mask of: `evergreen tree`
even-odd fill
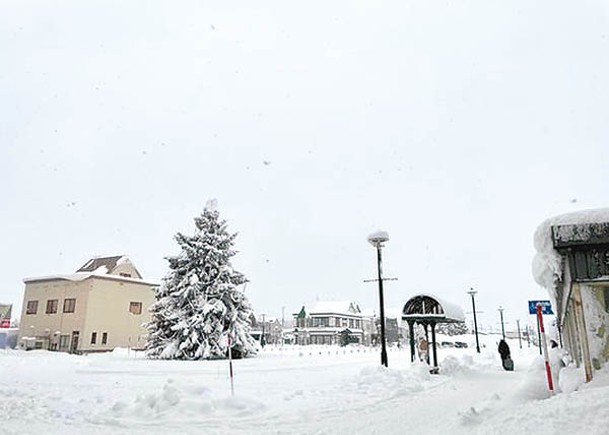
[[[255,354],[255,343],[249,332],[250,305],[243,293],[238,287],[247,281],[245,276],[233,269],[230,260],[236,253],[232,248],[236,234],[228,234],[225,220],[219,220],[219,213],[215,208],[215,202],[209,201],[200,217],[195,218],[196,230],[194,236],[186,236],[180,233],[174,237],[181,248],[181,254],[167,258],[170,270],[156,291],[156,301],[151,307],[151,320],[147,326],[148,332],[147,353],[150,358],[173,359],[214,359],[228,357],[229,337],[233,356],[250,356]]]

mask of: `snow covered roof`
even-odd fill
[[[402,319],[406,320],[410,319],[421,320],[425,319],[429,320],[434,319],[445,322],[464,322],[465,318],[463,310],[458,306],[435,296],[430,294],[419,294],[409,299],[404,306],[402,313]]]
[[[552,299],[556,300],[556,285],[562,276],[562,259],[560,254],[555,248],[579,245],[586,243],[609,243],[609,207],[604,209],[588,210],[559,215],[545,220],[537,229],[534,236],[534,245],[537,252],[533,260],[532,270],[535,281],[549,292]]]
[[[73,274],[55,275],[44,276],[38,277],[24,278],[23,282],[27,284],[28,283],[57,280],[64,280],[76,282],[85,280],[91,278],[95,278],[119,281],[130,282],[155,286],[159,286],[159,283],[149,281],[137,278],[127,277],[102,273],[103,274],[92,273],[78,272]]]
[[[357,303],[346,301],[319,301],[308,313],[312,316],[322,314],[335,314],[356,315],[360,315],[361,311]]]
[[[118,255],[120,256],[98,257],[94,257],[89,260],[80,268],[75,272],[92,272],[96,274],[113,274],[117,267],[123,264],[128,263],[138,279],[142,277],[128,257],[124,255]]]

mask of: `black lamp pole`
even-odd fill
[[[381,364],[388,368],[388,360],[386,347],[385,330],[384,296],[383,291],[382,260],[382,250],[383,244],[389,240],[389,237],[387,233],[383,231],[379,231],[368,236],[368,242],[376,248],[377,252],[377,263],[378,273],[379,295],[380,313],[381,351]]]
[[[381,341],[381,364],[388,368],[388,360],[386,348],[385,331],[384,299],[383,287],[382,268],[382,256],[381,252],[382,244],[378,243],[376,246],[377,250],[377,258],[378,274],[379,290],[380,312],[380,319]]]
[[[472,306],[474,322],[474,328],[476,341],[476,345],[477,353],[480,353],[479,339],[478,336],[477,320],[476,313],[475,300],[474,296],[477,292],[472,288],[471,287],[469,292],[467,293],[471,295],[472,302]]]

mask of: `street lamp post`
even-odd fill
[[[474,328],[476,341],[476,345],[477,353],[480,353],[479,339],[478,334],[477,319],[476,314],[475,299],[474,297],[477,292],[472,288],[471,287],[468,293],[471,297],[474,322]]]
[[[261,340],[261,347],[264,347],[266,343],[265,336],[265,314],[261,314],[262,319],[262,323]]]
[[[504,320],[503,315],[504,308],[500,306],[498,309],[498,310],[500,314],[501,323],[502,337],[505,341],[506,336],[505,338]]]
[[[379,293],[380,315],[381,348],[381,364],[388,368],[388,362],[385,335],[385,326],[384,303],[383,288],[382,265],[382,253],[381,253],[384,242],[389,240],[388,234],[383,231],[379,231],[368,236],[368,242],[376,248],[377,252],[377,265],[378,273]]]

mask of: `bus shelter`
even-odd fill
[[[435,328],[438,323],[456,323],[465,321],[463,310],[458,306],[443,300],[435,296],[427,294],[419,294],[409,299],[404,306],[402,313],[402,319],[408,323],[409,330],[411,357],[412,362],[415,358],[415,348],[414,327],[416,323],[422,325],[425,333],[425,338],[429,344],[429,332],[431,332],[431,347],[433,354],[433,364],[432,373],[438,373],[437,354],[437,348]]]

